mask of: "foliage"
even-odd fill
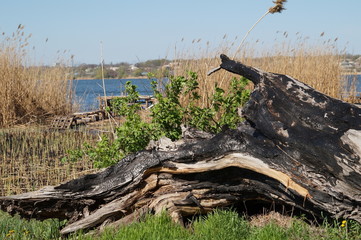
[[[95,71],[95,78],[98,79],[102,79],[104,75],[104,78],[106,78],[107,71],[104,67],[103,69],[103,71],[101,67],[97,67]]]
[[[157,104],[152,108],[151,116],[153,120],[153,123],[157,125],[157,127],[163,131],[165,136],[169,137],[172,141],[180,138],[181,134],[181,126],[185,110],[180,103],[180,96],[184,88],[191,85],[191,83],[196,84],[195,79],[191,77],[188,79],[182,76],[177,77],[172,77],[169,83],[165,86],[164,95],[156,88],[156,82],[152,82],[154,93],[157,100]],[[185,90],[188,92],[188,89]]]
[[[215,133],[221,131],[222,127],[226,125],[231,128],[235,128],[243,119],[238,115],[238,108],[243,105],[249,98],[250,91],[245,89],[248,82],[247,78],[232,78],[228,92],[216,86],[214,95],[209,98],[211,103],[209,107],[200,107],[196,102],[201,98],[198,89],[198,78],[197,74],[193,72],[189,72],[187,78],[182,76],[172,77],[168,85],[166,85],[164,95],[154,88],[155,93],[158,103],[152,110],[153,121],[161,126],[160,127],[170,139],[175,140],[179,138],[181,134],[181,123],[205,131]],[[187,104],[181,104],[181,98],[188,98]]]
[[[77,149],[73,150],[68,150],[68,155],[62,158],[62,163],[71,162],[75,162],[84,157],[88,157],[93,163],[93,167],[98,168],[102,168],[113,165],[118,162],[118,160],[124,157],[124,152],[120,151],[116,141],[111,141],[109,137],[104,134],[98,142],[93,146],[85,141],[82,148]]]
[[[157,131],[153,129],[153,125],[144,122],[138,113],[141,109],[141,105],[138,101],[139,95],[136,90],[136,86],[131,84],[130,82],[126,82],[125,89],[126,97],[118,98],[112,100],[111,103],[112,109],[108,107],[107,111],[111,111],[116,114],[125,118],[125,122],[115,130],[115,136],[112,141],[109,136],[105,135],[102,136],[100,141],[95,146],[85,143],[82,149],[72,150],[68,151],[68,157],[63,159],[67,161],[75,161],[85,156],[89,157],[92,161],[95,168],[101,168],[113,165],[126,155],[140,150],[145,148],[151,139],[155,139]]]
[[[132,74],[132,75],[136,77],[140,77],[144,75],[143,74],[144,70],[142,68],[138,68],[134,70]]]
[[[160,74],[167,74],[161,76],[169,76],[169,72],[170,66],[171,61],[166,59],[156,59],[154,60],[149,60],[142,62],[136,63],[133,67],[131,63],[123,62],[113,64],[113,63],[108,64],[104,63],[104,74],[105,78],[120,78],[118,79],[126,78],[132,76],[143,76],[142,73],[145,72],[158,72]],[[101,79],[101,71],[99,65],[93,64],[80,64],[82,65],[72,67],[71,71],[72,70],[78,78],[83,79]],[[113,68],[118,68],[116,71],[112,71]]]
[[[93,162],[93,166],[96,168],[101,168],[109,166],[114,164],[125,155],[120,151],[115,142],[110,141],[109,137],[105,135],[103,135],[101,140],[97,143],[96,147],[94,147],[89,144],[85,143],[84,146],[85,148],[85,152],[90,158]]]
[[[189,72],[187,77],[181,76],[171,77],[168,83],[162,91],[158,89],[157,82],[153,81],[152,84],[157,103],[151,108],[151,116],[152,120],[150,123],[143,121],[140,115],[141,105],[139,102],[139,95],[135,86],[128,81],[125,86],[126,97],[113,99],[111,103],[111,109],[107,109],[118,115],[124,117],[124,123],[116,128],[113,141],[104,135],[95,147],[85,144],[83,149],[69,152],[68,160],[75,160],[87,155],[93,162],[95,167],[105,167],[110,166],[126,155],[140,150],[146,147],[150,140],[156,140],[163,136],[167,137],[174,141],[180,138],[182,133],[181,124],[202,130],[215,133],[221,131],[222,126],[226,125],[231,128],[235,128],[242,119],[238,114],[238,107],[243,105],[249,99],[249,90],[244,90],[248,80],[244,78],[237,79],[237,78],[232,79],[228,92],[218,87],[213,95],[210,99],[211,105],[208,107],[201,107],[197,105],[200,95],[198,92],[198,78],[197,74],[193,72]],[[184,98],[188,99],[185,104]]]
[[[242,77],[238,79],[236,78],[231,79],[230,86],[228,94],[222,89],[216,86],[215,88],[215,92],[211,98],[211,106],[208,108],[202,108],[195,106],[191,102],[189,107],[188,114],[189,120],[188,118],[189,125],[193,126],[202,130],[210,132],[219,132],[224,125],[230,128],[235,128],[242,120],[238,113],[238,108],[244,105],[248,100],[250,95],[250,91],[245,89],[248,82],[246,78]],[[191,96],[196,100],[199,96]]]
[[[125,87],[127,96],[123,98],[119,98],[115,99],[111,102],[112,109],[117,115],[125,117],[125,122],[120,126],[116,128],[116,138],[115,142],[118,148],[122,150],[124,154],[128,154],[134,152],[144,149],[151,139],[157,138],[155,130],[152,124],[148,124],[141,119],[139,112],[141,109],[141,103],[138,102],[139,96],[138,92],[136,90],[136,86],[131,84],[130,82],[127,82]]]

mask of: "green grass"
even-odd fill
[[[354,221],[335,221],[331,223],[325,222],[319,226],[310,225],[298,218],[285,218],[286,224],[278,225],[276,221],[270,220],[263,226],[256,226],[233,211],[217,211],[212,214],[196,219],[186,228],[175,223],[164,213],[158,216],[149,215],[145,217],[144,221],[138,222],[118,228],[108,228],[100,234],[90,235],[79,233],[69,236],[68,239],[89,240],[99,239],[100,240],[138,240],[142,239],[147,240],[166,240],[170,239],[175,240],[179,239],[190,240],[262,240],[311,240],[315,239],[334,240],[342,240],[361,239],[361,225]],[[39,239],[43,240],[52,239],[60,239],[59,228],[66,223],[55,220],[47,220],[43,222],[33,220],[29,221],[24,220],[17,217],[11,217],[7,214],[0,212],[0,239]]]
[[[0,211],[0,240],[10,239],[19,240],[17,239],[26,240],[36,240],[59,239],[60,235],[59,228],[66,222],[60,222],[54,219],[50,219],[42,222],[41,221],[31,220],[29,221],[22,219],[18,216],[12,217],[5,213]]]

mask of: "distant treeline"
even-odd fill
[[[170,75],[171,63],[172,61],[165,59],[157,59],[155,60],[148,60],[144,62],[140,62],[135,64],[131,64],[126,62],[116,63],[104,64],[103,70],[104,78],[115,78],[138,77],[147,76],[148,73],[153,73],[162,72],[163,75]],[[100,65],[92,64],[82,64],[73,67],[73,74],[75,79],[87,78],[88,79],[98,79],[102,78],[102,69]]]
[[[168,76],[173,74],[173,70],[176,65],[187,60],[180,60],[156,59],[154,60],[149,60],[142,62],[132,64],[125,62],[105,64],[103,70],[104,78],[116,78],[145,77],[150,73],[156,74],[163,76]],[[72,72],[75,79],[102,79],[102,70],[100,64],[80,64],[72,68]],[[354,71],[361,72],[361,55],[346,54],[340,57],[340,64],[344,71]],[[260,61],[262,60],[258,58],[254,58],[254,62]],[[273,61],[274,57],[266,57]]]

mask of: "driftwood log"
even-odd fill
[[[175,221],[182,222],[185,217],[206,213],[220,207],[232,207],[250,211],[257,206],[286,206],[315,217],[326,216],[351,219],[361,222],[361,109],[354,105],[329,97],[286,75],[265,72],[239,63],[221,55],[221,68],[248,78],[254,83],[255,88],[249,101],[241,111],[245,120],[237,129],[224,131],[214,136],[202,135],[199,139],[174,144],[167,149],[156,149],[144,150],[128,156],[115,165],[95,174],[90,174],[54,187],[46,187],[34,192],[0,198],[0,206],[2,210],[28,218],[44,219],[49,218],[69,219],[68,225],[60,231],[64,234],[100,227],[107,224],[123,224],[137,219],[147,212],[157,213],[165,209]]]

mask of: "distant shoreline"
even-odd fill
[[[130,79],[128,80],[137,79],[148,79],[148,77],[142,76],[137,77],[133,77],[129,76],[130,77],[120,78],[104,78],[104,80],[116,80],[123,79],[125,80]],[[76,78],[73,80],[101,80],[103,79],[93,78]]]

